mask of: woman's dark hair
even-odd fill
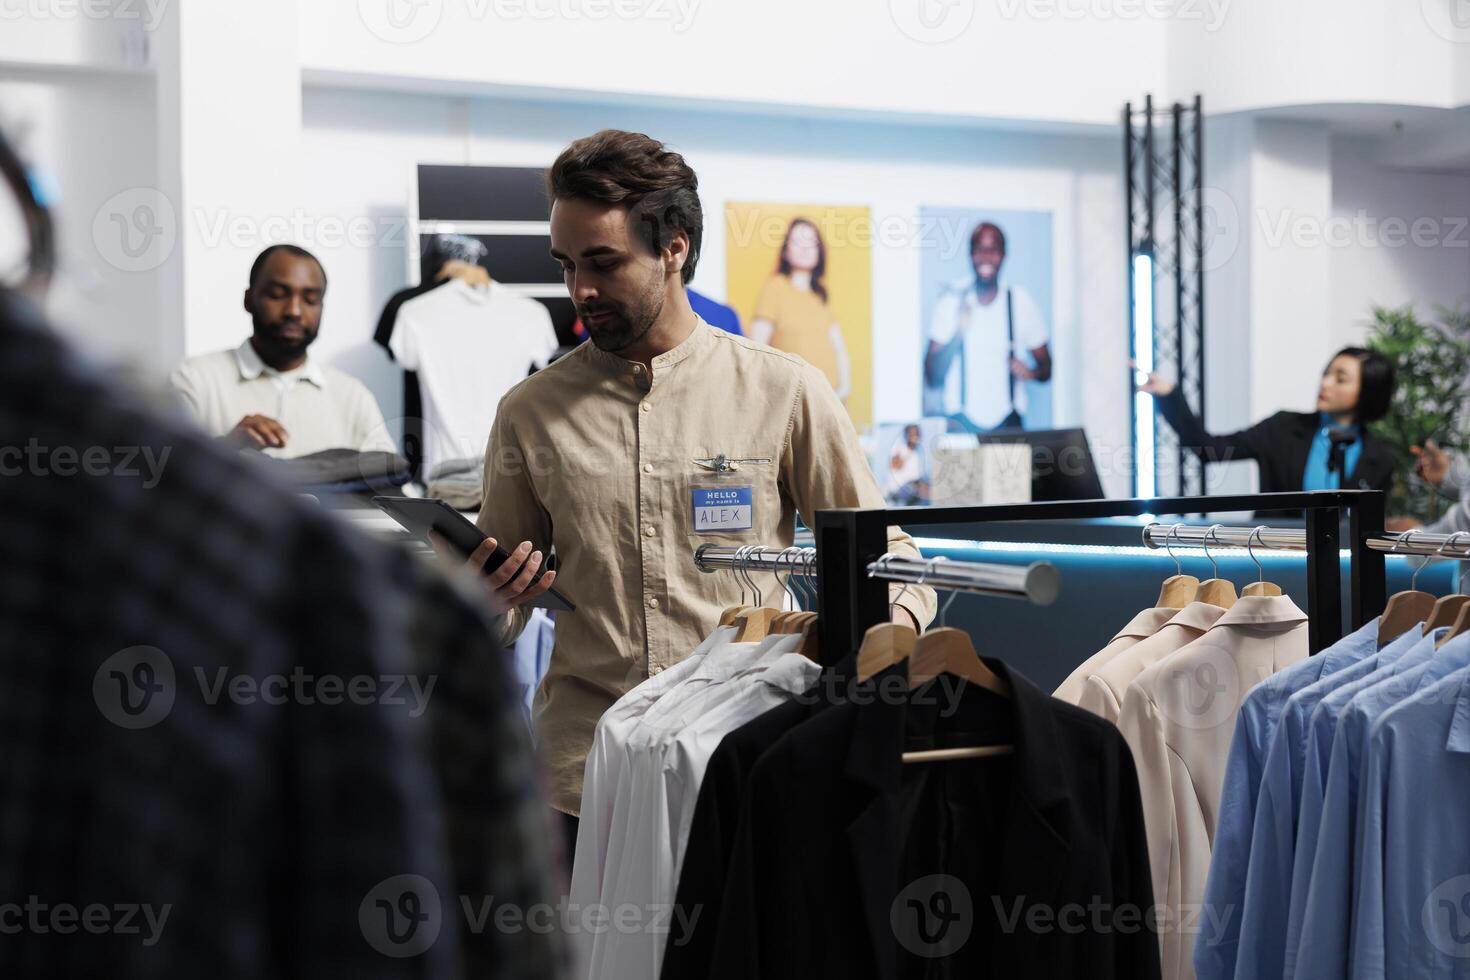
[[[19,206],[28,239],[27,267],[20,286],[38,292],[44,291],[54,271],[56,263],[56,246],[54,230],[49,211],[39,195],[23,162],[1,132],[0,134],[0,176]]]
[[[792,234],[799,225],[810,227],[817,237],[818,255],[817,262],[811,273],[811,288],[825,303],[829,298],[822,280],[825,270],[826,259],[825,246],[820,231],[813,222],[805,218],[797,218],[792,220],[783,239],[779,254],[777,272],[789,278],[792,268],[786,254]]]
[[[1395,387],[1395,369],[1392,361],[1381,353],[1360,347],[1348,346],[1336,353],[1332,360],[1347,355],[1356,358],[1360,364],[1360,389],[1356,410],[1357,422],[1364,424],[1379,421],[1388,414]]]
[[[574,141],[558,157],[547,173],[546,184],[549,201],[560,199],[585,199],[608,205],[626,205],[645,244],[656,254],[666,247],[675,232],[683,231],[689,240],[689,253],[680,273],[683,283],[692,281],[702,245],[703,218],[696,175],[680,155],[647,135],[611,129]]]

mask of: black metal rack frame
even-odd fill
[[[1314,654],[1343,637],[1339,530],[1345,515],[1349,520],[1352,625],[1357,628],[1382,612],[1386,601],[1386,555],[1367,546],[1367,538],[1382,535],[1385,519],[1385,494],[1380,491],[1316,491],[1299,493],[1056,502],[972,507],[918,507],[826,510],[816,513],[819,609],[823,663],[834,663],[858,648],[867,628],[889,620],[889,582],[868,575],[868,566],[887,551],[887,528],[892,525],[913,528],[978,523],[1263,511],[1303,511],[1306,519],[1309,643]]]

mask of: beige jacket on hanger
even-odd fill
[[[1203,900],[1226,763],[1240,703],[1253,687],[1277,671],[1309,656],[1308,617],[1287,597],[1244,596],[1203,637],[1145,670],[1127,687],[1118,724],[1133,753],[1142,796],[1156,903],[1170,911],[1161,934],[1164,980],[1194,978],[1192,956],[1195,934],[1224,925],[1198,913]]]
[[[1124,696],[1128,686],[1141,672],[1203,636],[1227,611],[1221,607],[1201,602],[1191,602],[1182,609],[1174,611],[1174,615],[1150,637],[1139,642],[1104,664],[1093,674],[1084,680],[1078,705],[1114,723],[1118,721]]]
[[[1155,607],[1141,611],[1099,651],[1082,663],[1053,693],[1053,697],[1077,705],[1081,696],[1086,680],[1123,651],[1154,635],[1181,610],[1175,608]]]

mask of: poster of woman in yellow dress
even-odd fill
[[[860,429],[872,421],[871,217],[866,207],[729,203],[726,207],[727,301],[738,311],[751,339],[797,355],[822,371]]]

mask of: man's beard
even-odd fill
[[[261,356],[268,364],[288,364],[302,357],[317,337],[317,331],[301,324],[302,334],[300,338],[289,338],[282,335],[280,324],[264,320],[259,314],[252,315],[254,345]]]
[[[596,347],[605,352],[616,353],[626,349],[644,338],[654,325],[661,313],[663,304],[662,281],[660,276],[650,283],[650,289],[642,296],[634,309],[606,306],[580,310],[590,338]],[[584,318],[590,313],[605,312],[611,314],[608,320],[595,328]]]
[[[975,271],[975,278],[977,286],[982,292],[986,292],[994,290],[998,287],[998,278],[999,268],[997,267],[989,277],[983,276],[977,268]]]

